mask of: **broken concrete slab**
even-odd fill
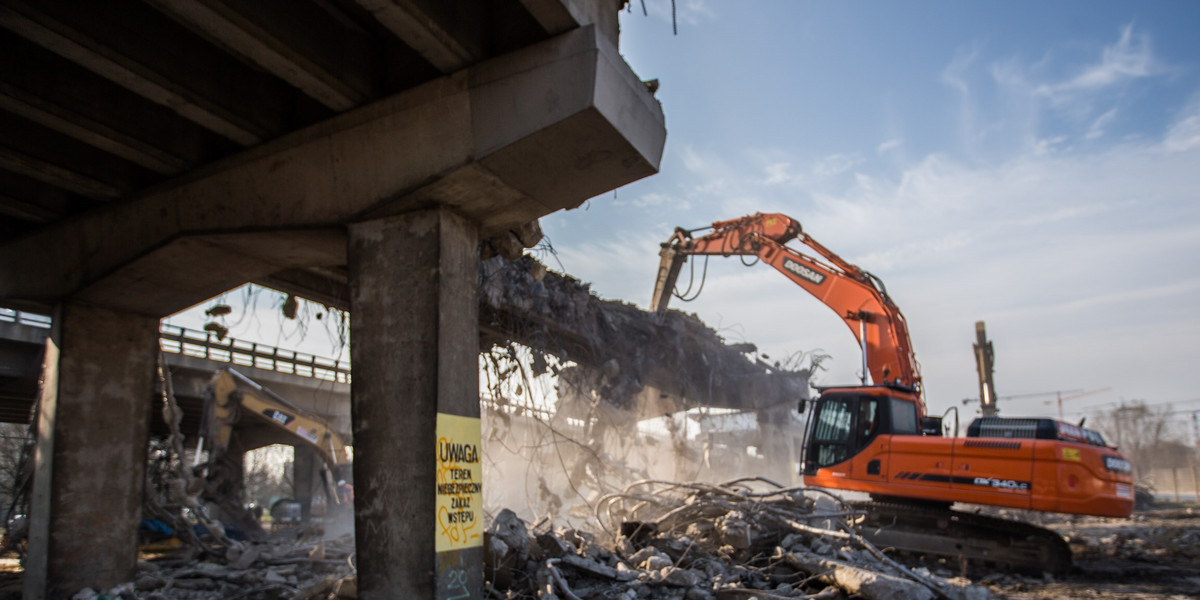
[[[747,344],[727,344],[718,334],[693,315],[674,310],[651,314],[629,303],[602,300],[592,293],[588,284],[550,270],[527,255],[514,262],[496,258],[480,263],[480,328],[486,344],[515,342],[576,363],[580,367],[560,373],[574,388],[591,391],[620,409],[638,405],[645,416],[681,410],[685,404],[763,411],[795,411],[800,400],[808,397],[808,371],[787,371],[747,357],[754,347]]]

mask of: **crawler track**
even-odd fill
[[[883,502],[855,503],[855,508],[867,514],[861,525],[861,534],[878,547],[927,555],[932,555],[1025,572],[1063,574],[1071,568],[1072,558],[1070,547],[1063,538],[1053,531],[1025,523],[951,510],[929,505]]]

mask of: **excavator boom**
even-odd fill
[[[757,213],[743,218],[715,222],[709,227],[696,230],[677,229],[669,241],[663,244],[660,266],[651,305],[655,311],[666,310],[682,266],[689,255],[756,256],[836,312],[847,325],[863,349],[865,368],[874,383],[904,386],[920,392],[921,379],[912,348],[905,319],[878,278],[843,259],[803,232],[799,222],[785,215]],[[792,240],[805,247],[811,255],[787,245]],[[693,235],[700,231],[709,231],[701,236]]]
[[[313,448],[332,471],[348,462],[348,447],[343,438],[321,419],[294,405],[231,368],[217,371],[210,385],[212,399],[206,406],[209,443],[212,451],[223,452],[227,450],[234,425],[243,415],[248,415],[292,435],[303,445]]]

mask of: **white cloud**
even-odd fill
[[[1035,156],[1046,156],[1051,154],[1067,141],[1067,136],[1057,136],[1052,138],[1036,140],[1032,151]]]
[[[900,138],[893,138],[880,143],[876,148],[876,154],[883,154],[896,149],[903,145],[904,140]]]
[[[1084,135],[1084,139],[1089,140],[1094,140],[1103,136],[1105,132],[1105,128],[1113,121],[1117,114],[1117,109],[1113,108],[1096,118],[1092,123],[1088,130]]]
[[[1134,114],[1129,108],[1137,85],[1151,78],[1167,74],[1170,70],[1154,52],[1149,34],[1139,30],[1131,23],[1121,28],[1116,40],[1080,59],[1077,44],[1064,44],[1031,62],[1012,56],[993,59],[984,67],[994,88],[976,78],[978,50],[959,49],[941,74],[942,82],[956,90],[961,103],[959,127],[966,149],[971,152],[988,152],[994,157],[1002,151],[1036,152],[1044,155],[1073,148],[1078,142],[1091,142],[1102,138],[1127,114]]]
[[[611,201],[614,206],[639,208],[641,209],[668,206],[675,210],[685,211],[690,209],[691,205],[686,197],[679,197],[659,192],[650,192],[630,196],[629,194],[621,195],[619,192],[616,198]]]
[[[765,166],[766,177],[764,183],[767,185],[774,185],[791,181],[793,177],[791,172],[792,168],[790,163],[786,162],[779,162]]]
[[[976,124],[976,106],[968,79],[978,55],[978,49],[974,47],[968,48],[963,47],[957,50],[953,59],[943,70],[940,78],[942,83],[956,90],[959,96],[958,125],[958,132],[964,142],[969,145],[979,137]]]
[[[1170,152],[1183,152],[1200,147],[1200,94],[1197,94],[1168,129],[1164,143],[1164,148]]]
[[[962,47],[957,50],[953,59],[943,70],[941,74],[941,82],[957,90],[964,96],[970,96],[970,87],[967,81],[969,72],[978,56],[978,47]]]
[[[1066,81],[1042,86],[1037,91],[1056,101],[1065,100],[1064,96],[1075,93],[1094,91],[1122,84],[1131,80],[1151,76],[1162,71],[1151,49],[1149,36],[1141,32],[1135,36],[1132,23],[1122,28],[1120,36],[1116,43],[1105,48],[1098,63],[1090,65]]]
[[[823,178],[835,176],[846,172],[862,161],[855,153],[847,154],[837,153],[825,157],[815,162],[812,167],[811,171],[816,177]]]
[[[702,174],[711,172],[714,167],[712,156],[702,154],[690,145],[685,145],[682,150],[682,162],[685,168],[690,171],[697,174]]]
[[[1044,103],[1083,129],[1080,134],[1086,141],[1099,138],[1117,115],[1116,108],[1098,108],[1119,101],[1136,82],[1165,73],[1167,69],[1154,54],[1148,33],[1136,32],[1132,23],[1123,27],[1116,42],[1103,48],[1094,62],[1076,67],[1068,77],[1056,79],[1038,78],[1036,74],[1043,65],[1031,66],[1022,74],[1019,66],[1013,67],[1014,71],[997,81],[1028,93],[1030,97]]]

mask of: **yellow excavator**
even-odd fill
[[[319,417],[295,405],[231,368],[217,370],[209,384],[204,413],[203,437],[197,449],[197,457],[203,449],[208,451],[208,460],[196,470],[204,473],[206,483],[203,495],[206,501],[215,504],[250,535],[261,530],[256,519],[241,505],[236,488],[240,482],[236,474],[241,471],[233,463],[229,448],[235,426],[244,419],[251,419],[288,433],[295,438],[297,445],[312,448],[323,461],[322,484],[329,504],[336,506],[346,503],[350,498],[343,490],[335,488],[335,480],[339,486],[346,477],[351,457],[351,448],[331,426]]]

